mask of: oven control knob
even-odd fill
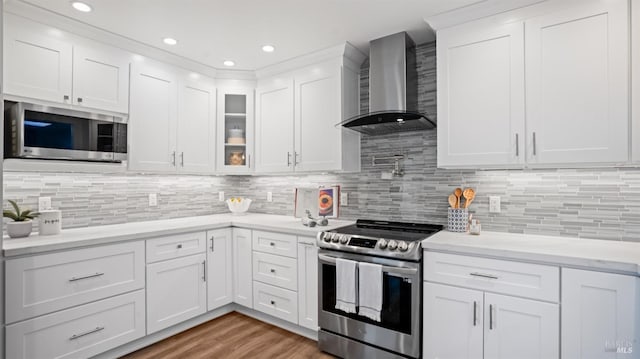
[[[397,248],[398,244],[395,240],[390,240],[388,243],[388,249],[391,250],[395,250]]]
[[[323,238],[324,242],[330,242],[330,233],[325,232],[323,235]]]
[[[336,243],[339,241],[339,237],[342,235],[335,233],[333,233],[331,238],[332,242]]]
[[[379,248],[381,249],[385,249],[387,246],[388,245],[387,240],[383,239],[381,239],[377,242],[379,243]]]
[[[398,245],[398,249],[403,252],[407,251],[408,249],[408,244],[404,241],[399,241]]]
[[[341,235],[340,239],[340,243],[343,244],[347,244],[350,238],[349,237],[345,235]]]

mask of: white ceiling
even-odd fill
[[[298,56],[343,43],[348,41],[367,54],[370,40],[401,31],[408,31],[416,43],[423,43],[434,38],[423,18],[474,4],[482,3],[488,0],[226,0],[84,0],[95,9],[90,13],[80,13],[70,6],[71,0],[21,0],[27,3],[38,6],[143,43],[151,45],[215,68],[224,68],[223,61],[229,59],[236,63],[235,69],[254,70]],[[173,37],[179,41],[177,46],[169,46],[162,43],[164,37]],[[261,48],[265,43],[276,46],[276,51],[270,54],[262,52]]]

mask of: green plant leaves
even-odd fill
[[[9,210],[4,210],[3,213],[3,217],[9,218],[15,221],[18,221],[18,217],[15,214],[15,213]]]
[[[3,210],[3,217],[9,218],[17,222],[23,222],[21,221],[31,220],[39,216],[39,212],[33,212],[32,210],[28,209],[22,212],[21,212],[19,207],[16,202],[12,200],[7,200],[11,205],[15,211],[7,210]]]

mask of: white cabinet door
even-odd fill
[[[554,304],[489,293],[484,294],[484,324],[485,332],[484,359],[508,359],[512,358],[529,359],[548,359],[559,358],[559,304]],[[570,356],[566,358],[574,358]]]
[[[304,243],[300,242],[298,245],[298,324],[309,329],[316,331],[318,330],[318,258],[318,249],[315,245],[315,238],[304,238]]]
[[[226,174],[246,174],[251,172],[255,165],[253,160],[254,130],[254,90],[246,88],[223,88],[218,90],[217,151],[217,156],[218,170]]]
[[[216,91],[212,80],[200,76],[200,78],[180,81],[178,89],[178,115],[177,138],[177,167],[179,172],[209,174],[215,172],[215,165],[216,97]]]
[[[30,27],[32,23],[12,15],[6,14],[5,18],[4,53],[4,93],[62,103],[71,103],[72,89],[72,44],[61,39],[47,36],[45,27],[39,26]]]
[[[256,91],[256,155],[256,172],[292,172],[294,167],[294,102],[293,79],[289,77],[261,80]]]
[[[425,359],[469,359],[474,358],[483,359],[483,292],[424,282],[423,331],[423,355]]]
[[[526,21],[526,44],[527,142],[528,162],[541,164],[568,163],[623,162],[628,160],[629,102],[629,41],[628,0],[613,0],[593,2],[588,5],[550,14]]]
[[[73,104],[75,105],[123,113],[129,113],[129,56],[115,48],[95,45],[91,47],[81,46],[74,46],[73,51]]]
[[[632,141],[633,150],[632,153],[634,163],[640,163],[640,41],[636,41],[640,38],[640,3],[636,1],[631,3],[631,20],[632,31],[631,38],[633,39],[631,43],[632,55],[631,67],[632,79],[632,86],[631,90],[632,96],[632,103],[631,107],[632,111],[632,128],[633,126]]]
[[[206,280],[206,254],[200,254],[147,265],[147,334],[169,327],[206,312],[207,285]]]
[[[334,64],[315,66],[302,74],[296,75],[294,80],[295,84],[295,139],[294,166],[296,171],[320,171],[341,169],[341,146],[342,126],[335,126],[342,121],[342,109],[341,72],[339,67]]]
[[[131,83],[131,97],[129,127],[130,150],[129,155],[130,169],[167,172],[175,172],[177,156],[176,151],[177,97],[177,79],[172,70],[161,65],[136,63],[132,66]]]
[[[253,291],[252,268],[252,235],[251,230],[238,228],[233,228],[232,232],[233,234],[233,284],[234,302],[249,308],[253,308]]]
[[[207,276],[208,280],[207,287],[207,307],[209,311],[233,302],[232,247],[232,228],[226,228],[207,232],[209,243],[207,253]]]
[[[438,167],[490,166],[505,167],[518,167],[524,163],[525,86],[524,81],[524,36],[522,23],[498,25],[481,22],[468,24],[441,31],[437,35],[438,108],[437,145]]]
[[[640,284],[637,277],[572,269],[562,269],[562,358],[600,359],[613,358],[638,358],[640,338],[637,325],[639,318],[638,308]]]

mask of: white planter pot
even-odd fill
[[[27,237],[31,234],[32,228],[32,220],[17,222],[7,222],[7,231],[8,235],[12,238],[20,238]]]

